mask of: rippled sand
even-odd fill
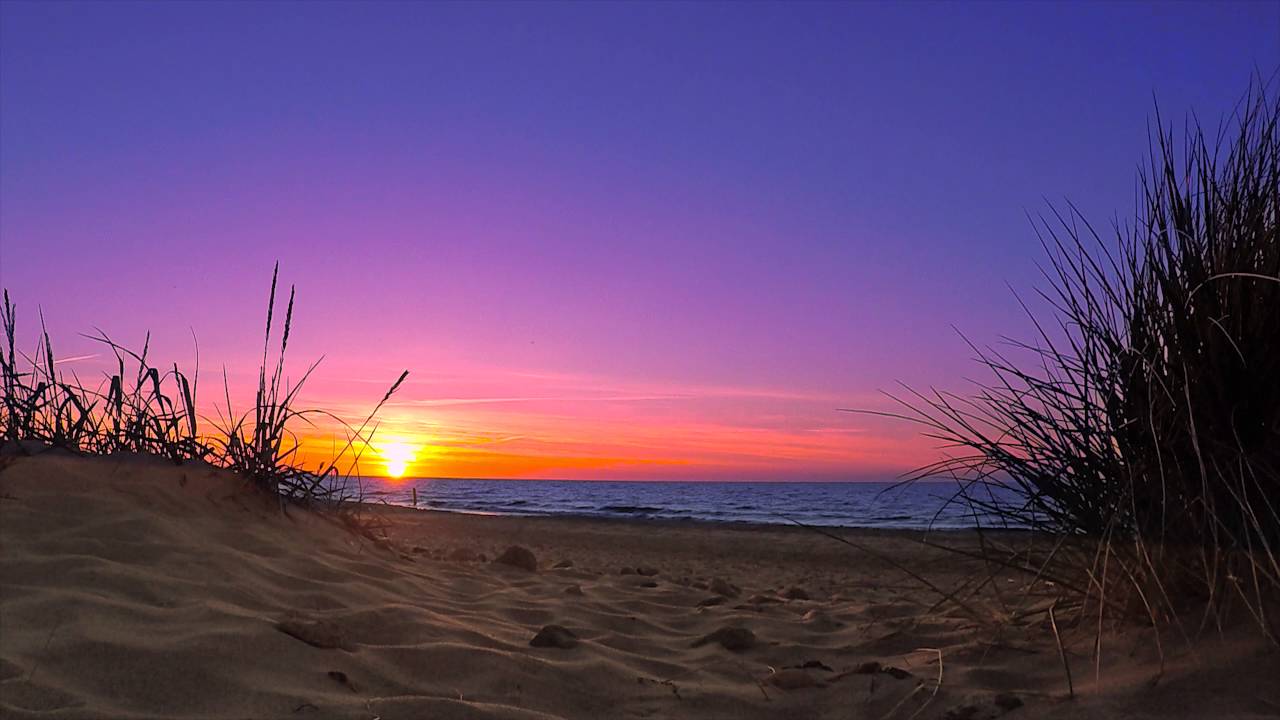
[[[1167,636],[1162,674],[1151,632],[1138,627],[1107,631],[1095,672],[1092,627],[1063,628],[1077,697],[1068,700],[1065,672],[1052,634],[1041,622],[998,623],[1002,605],[989,591],[966,602],[968,610],[946,602],[885,561],[802,529],[554,518],[483,517],[382,509],[390,542],[373,542],[301,509],[287,512],[223,472],[151,462],[42,456],[0,461],[0,717],[348,718],[804,718],[1273,717],[1280,712],[1280,656],[1247,623],[1188,642]],[[846,536],[881,557],[909,565],[940,588],[987,573],[982,566],[918,545],[919,533],[861,531]],[[532,552],[536,570],[491,562],[513,544]],[[529,644],[547,625],[556,625],[549,643]],[[971,546],[972,535],[948,534],[943,542]],[[1011,598],[1020,580],[998,577]]]

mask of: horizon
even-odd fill
[[[451,477],[367,475],[353,474],[351,477],[363,480],[374,480],[392,485],[399,485],[415,482],[450,481],[501,482],[563,482],[614,483],[661,483],[694,484],[701,483],[724,484],[870,484],[904,485],[909,483],[901,479],[876,479],[872,478],[852,479],[813,479],[809,478],[736,480],[732,479],[675,479],[669,478],[635,479],[597,478],[588,477],[568,478],[541,477],[537,478],[519,477]],[[936,478],[925,478],[909,484],[938,484],[951,485],[954,481]]]
[[[1154,5],[774,5],[52,4],[0,3],[0,282],[18,304],[21,348],[34,347],[41,311],[65,368],[89,379],[108,366],[109,353],[78,334],[99,327],[130,348],[150,332],[154,357],[189,368],[199,338],[203,414],[215,418],[221,368],[241,408],[256,374],[271,265],[299,291],[288,366],[293,379],[324,355],[301,401],[358,423],[404,367],[410,378],[384,409],[372,449],[386,474],[439,479],[764,482],[882,482],[939,457],[933,443],[908,424],[840,409],[890,410],[880,391],[898,387],[960,389],[975,370],[959,329],[981,347],[1031,330],[1011,291],[1030,298],[1039,284],[1040,248],[1027,216],[1071,200],[1099,230],[1129,215],[1155,100],[1172,126],[1196,111],[1209,128],[1239,100],[1255,72],[1268,79],[1280,64],[1280,5],[1242,2]],[[305,461],[323,457],[338,427],[324,424],[301,435]]]

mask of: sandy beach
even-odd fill
[[[1074,699],[1052,633],[1043,621],[1001,622],[995,598],[969,602],[991,616],[983,623],[882,560],[801,528],[462,515],[387,508],[376,512],[390,542],[373,542],[308,511],[279,507],[226,472],[138,459],[6,458],[0,474],[0,716],[18,718],[946,718],[1275,717],[1280,711],[1280,655],[1247,625],[1203,632],[1192,642],[1165,637],[1163,669],[1150,631],[1137,625],[1107,630],[1095,668],[1091,628],[1063,628]],[[938,587],[951,587],[984,570],[979,564],[920,546],[920,533],[849,530],[842,534],[881,557],[909,565]],[[950,533],[933,539],[962,546],[976,541],[969,533]]]

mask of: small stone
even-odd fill
[[[571,649],[579,643],[575,634],[565,627],[553,624],[544,626],[530,641],[530,647],[546,647],[562,649]]]
[[[574,567],[573,561],[565,559],[558,562],[552,567],[555,569],[566,569]]]
[[[636,572],[638,575],[651,577],[656,575],[660,572],[656,568],[645,566],[641,566],[636,568]]]
[[[636,583],[636,587],[649,588],[654,588],[658,587],[658,583],[653,581],[646,581],[644,582]]]
[[[728,626],[719,629],[695,641],[691,646],[697,647],[714,642],[733,652],[740,652],[754,647],[756,640],[754,633],[748,629],[741,627]]]
[[[774,596],[760,594],[756,594],[747,599],[747,604],[753,605],[757,605],[777,603],[782,603],[781,599]]]
[[[721,605],[728,601],[726,597],[717,595],[704,599],[697,604],[698,607],[708,607]]]
[[[784,669],[778,671],[769,677],[769,682],[780,689],[787,690],[794,690],[815,687],[821,684],[810,673],[800,669]]]
[[[816,630],[824,632],[831,631],[844,626],[844,623],[832,618],[822,611],[817,609],[813,609],[805,613],[802,617],[802,622],[813,627]]]
[[[497,558],[493,562],[523,569],[532,572],[537,570],[537,560],[535,555],[528,549],[518,545],[514,545],[509,547]]]
[[[811,600],[810,596],[807,591],[802,588],[797,586],[793,586],[784,593],[784,598],[791,600]]]
[[[575,584],[567,587],[564,589],[563,593],[567,595],[576,596],[583,596],[584,593],[580,585]]]
[[[359,691],[354,682],[352,682],[347,674],[341,671],[334,670],[327,673],[329,678],[340,684],[345,686],[353,692],[359,693]]]
[[[853,670],[853,673],[858,674],[876,674],[880,672],[882,665],[877,661],[869,661],[858,664]]]
[[[710,583],[708,587],[709,590],[720,595],[730,598],[738,597],[740,593],[740,589],[736,586],[721,578],[714,578]]]
[[[416,554],[420,554],[428,552],[428,548],[421,546],[414,545],[410,551]]]

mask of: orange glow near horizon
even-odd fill
[[[549,391],[518,402],[503,394],[500,400],[417,400],[411,385],[403,397],[389,401],[376,433],[364,450],[338,465],[341,471],[395,482],[409,477],[598,480],[783,480],[891,479],[914,464],[903,458],[928,457],[928,445],[908,431],[884,426],[878,421],[851,423],[852,417],[831,412],[829,400],[819,399],[806,424],[709,416],[692,397],[672,403],[641,392],[611,395],[608,401],[585,398],[552,399]],[[344,430],[319,424],[303,437],[299,454],[310,465],[326,462],[344,444],[325,435],[330,432],[340,438]],[[341,416],[359,413],[360,402],[327,404]]]
[[[493,374],[485,384],[459,388],[459,381],[411,380],[385,405],[367,442],[348,443],[351,429],[363,423],[367,408],[368,384],[316,377],[302,403],[329,412],[296,429],[298,445],[291,459],[305,469],[324,468],[336,458],[338,472],[399,483],[407,478],[614,480],[888,480],[937,456],[932,444],[908,427],[878,418],[836,412],[844,398],[681,384],[657,387],[590,378],[518,376],[514,378]],[[875,399],[853,398],[848,404],[874,405]],[[203,413],[213,418],[218,410],[209,405]]]

